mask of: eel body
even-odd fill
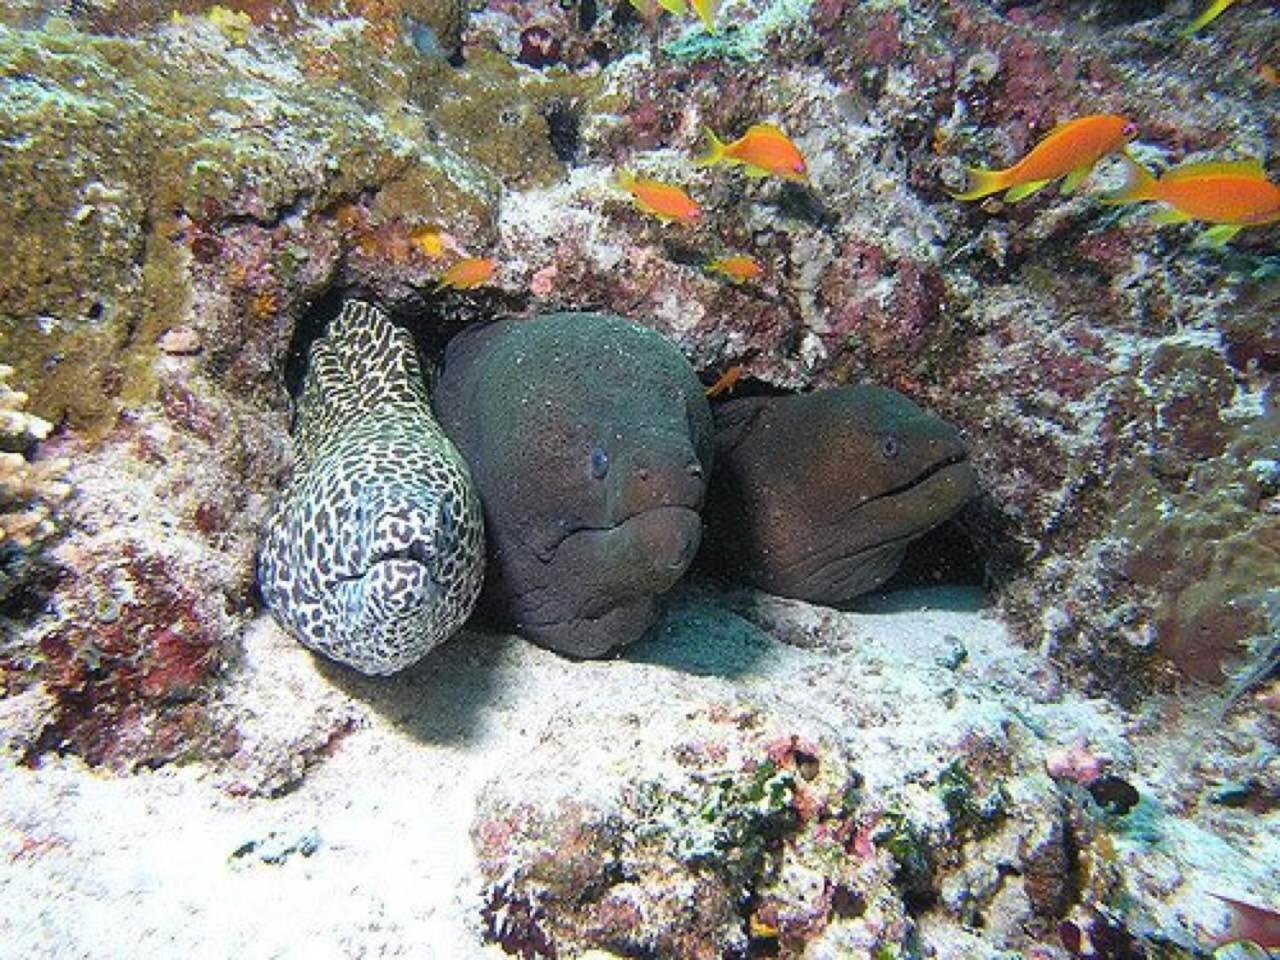
[[[313,344],[296,416],[294,475],[268,523],[258,562],[259,584],[267,605],[284,628],[305,646],[367,674],[388,674],[409,666],[456,631],[471,613],[484,578],[484,539],[480,504],[465,463],[434,418],[412,338],[371,304],[350,300],[322,338]]]
[[[658,617],[662,595],[685,573],[701,539],[701,512],[712,453],[712,417],[699,380],[679,349],[657,332],[610,314],[565,313],[503,320],[463,333],[450,342],[434,398],[442,424],[466,457],[483,500],[489,551],[491,605],[500,618],[538,644],[571,656],[598,657],[638,639]]]
[[[909,543],[952,516],[975,492],[976,478],[956,429],[892,390],[870,386],[853,386],[782,397],[748,397],[716,407],[715,469],[708,502],[705,554],[727,575],[774,594],[838,607],[885,582],[899,566]]]

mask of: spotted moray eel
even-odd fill
[[[311,350],[295,427],[296,460],[293,477],[268,523],[257,562],[263,599],[286,631],[309,648],[367,674],[390,674],[414,663],[457,630],[472,611],[484,576],[484,543],[480,502],[463,459],[441,430],[429,406],[427,389],[410,335],[371,304],[351,300]]]

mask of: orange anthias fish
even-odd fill
[[[1194,220],[1215,224],[1201,236],[1205,243],[1215,246],[1223,245],[1245,227],[1280,221],[1280,187],[1268,180],[1260,161],[1192,163],[1170,170],[1158,179],[1125,153],[1130,175],[1125,187],[1104,199],[1112,205],[1156,200],[1170,207],[1151,218],[1158,223],[1173,223]]]
[[[496,269],[496,262],[489,258],[465,258],[451,265],[440,277],[435,289],[438,291],[445,288],[460,289],[471,289],[482,285],[492,277]]]
[[[617,171],[618,186],[629,192],[640,209],[666,222],[677,222],[690,225],[698,221],[702,212],[697,203],[680,187],[658,181],[637,177],[625,169]]]
[[[777,127],[768,123],[753,124],[740,139],[728,144],[723,143],[709,127],[706,131],[709,145],[708,152],[694,162],[702,167],[721,162],[742,164],[747,174],[754,177],[777,176],[788,180],[804,182],[807,178],[807,169],[804,157],[792,141]]]
[[[1190,23],[1182,32],[1183,37],[1190,36],[1214,20],[1236,1],[1234,0],[1213,0],[1205,10]]]
[[[742,366],[735,364],[726,369],[705,391],[705,396],[709,399],[713,398],[732,389],[742,374]]]
[[[1136,126],[1121,115],[1100,114],[1082,117],[1057,126],[1018,163],[1001,171],[967,167],[968,190],[950,195],[957,200],[975,200],[1000,191],[1006,191],[1004,199],[1012,203],[1032,194],[1060,177],[1066,177],[1061,189],[1063,193],[1072,193],[1087,176],[1102,157],[1122,149],[1137,133]]]
[[[712,260],[705,265],[705,269],[722,275],[734,283],[739,283],[755,279],[762,274],[763,268],[755,259],[744,255],[733,255]]]

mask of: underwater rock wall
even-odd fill
[[[1058,120],[1106,108],[1135,120],[1144,159],[1258,156],[1280,136],[1267,18],[1242,6],[1197,39],[1181,40],[1173,10],[1128,21],[1104,4],[1044,3],[1002,11],[980,3],[726,2],[714,37],[689,20],[640,18],[630,4],[488,3],[365,2],[292,4],[53,4],[27,1],[0,14],[0,166],[11,196],[1,215],[0,353],[35,414],[57,424],[38,458],[66,458],[75,495],[56,505],[63,536],[23,569],[23,603],[6,602],[3,692],[51,691],[56,708],[27,738],[31,750],[68,749],[98,760],[155,762],[235,738],[200,719],[252,604],[252,555],[267,505],[288,470],[286,369],[294,336],[312,304],[330,289],[359,288],[404,315],[429,340],[434,319],[481,316],[498,309],[598,308],[648,321],[677,341],[707,378],[733,364],[768,386],[794,390],[867,380],[897,388],[964,429],[987,494],[962,517],[1011,621],[1082,683],[1131,699],[1178,675],[1212,680],[1273,629],[1280,541],[1274,381],[1280,365],[1275,227],[1247,230],[1225,250],[1195,249],[1188,227],[1151,227],[1135,212],[1049,191],[1016,204],[952,202],[965,163],[996,166],[1015,160]],[[765,117],[779,123],[807,154],[808,186],[692,166],[705,125],[728,138]],[[620,166],[684,184],[705,210],[699,227],[664,226],[633,208],[611,181]],[[463,254],[492,255],[500,266],[491,291],[435,292],[445,265]],[[734,285],[703,270],[708,258],[749,252],[765,267],[758,281]],[[137,735],[108,736],[124,720]]]
[[[1041,4],[1000,12],[980,4],[820,4],[727,4],[718,38],[659,20],[656,58],[624,58],[603,71],[619,106],[584,127],[585,153],[689,186],[705,210],[701,227],[680,231],[631,212],[608,186],[609,167],[583,166],[547,193],[504,198],[501,226],[507,258],[526,271],[534,297],[554,307],[582,298],[654,320],[712,372],[740,363],[746,376],[791,389],[869,380],[901,390],[964,427],[988,493],[964,518],[1003,606],[1027,640],[1066,663],[1081,680],[1130,699],[1177,675],[1216,681],[1274,632],[1277,550],[1275,402],[1278,285],[1274,227],[1247,232],[1221,252],[1195,248],[1191,230],[1149,227],[1134,211],[1101,205],[1095,193],[1120,172],[1104,164],[1085,195],[963,205],[945,195],[964,179],[960,163],[999,166],[1021,157],[1057,120],[1100,110],[1122,112],[1139,126],[1138,155],[1175,164],[1186,159],[1263,156],[1277,134],[1276,90],[1266,68],[1276,49],[1262,17],[1238,18],[1203,38],[1182,39],[1177,16],[1131,10],[1134,23],[1105,5]],[[733,136],[763,116],[779,122],[807,153],[812,188],[693,169],[702,127]],[[702,272],[702,262],[727,250],[750,253],[766,267],[757,284],[731,286]]]
[[[71,750],[97,762],[155,762],[214,749],[207,708],[220,666],[234,657],[237,631],[252,607],[253,559],[267,509],[288,468],[286,360],[297,317],[334,283],[364,282],[394,301],[392,284],[426,276],[425,259],[408,237],[422,223],[446,220],[475,237],[487,230],[495,183],[443,145],[427,143],[421,118],[405,100],[389,114],[378,113],[356,90],[332,82],[332,62],[376,61],[381,49],[360,23],[349,35],[319,22],[249,44],[244,20],[210,15],[175,19],[134,36],[86,34],[74,20],[37,18],[44,30],[1,27],[5,149],[0,158],[12,201],[0,216],[7,242],[0,253],[0,348],[35,413],[59,425],[26,473],[54,458],[74,490],[51,519],[65,534],[5,577],[4,691],[52,693],[45,723],[19,735],[28,751]]]

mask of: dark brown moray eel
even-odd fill
[[[482,499],[490,555],[487,600],[526,637],[557,651],[579,657],[596,657],[638,639],[659,616],[659,599],[684,573],[697,551],[702,529],[700,516],[712,454],[712,418],[700,382],[679,349],[656,332],[609,314],[563,314],[500,321],[462,333],[450,342],[434,398],[440,422],[466,458]]]
[[[890,389],[857,385],[786,397],[757,397],[731,401],[716,408],[715,468],[708,497],[705,553],[730,576],[775,594],[838,607],[883,583],[897,569],[910,542],[953,515],[976,490],[976,478],[956,429]]]

